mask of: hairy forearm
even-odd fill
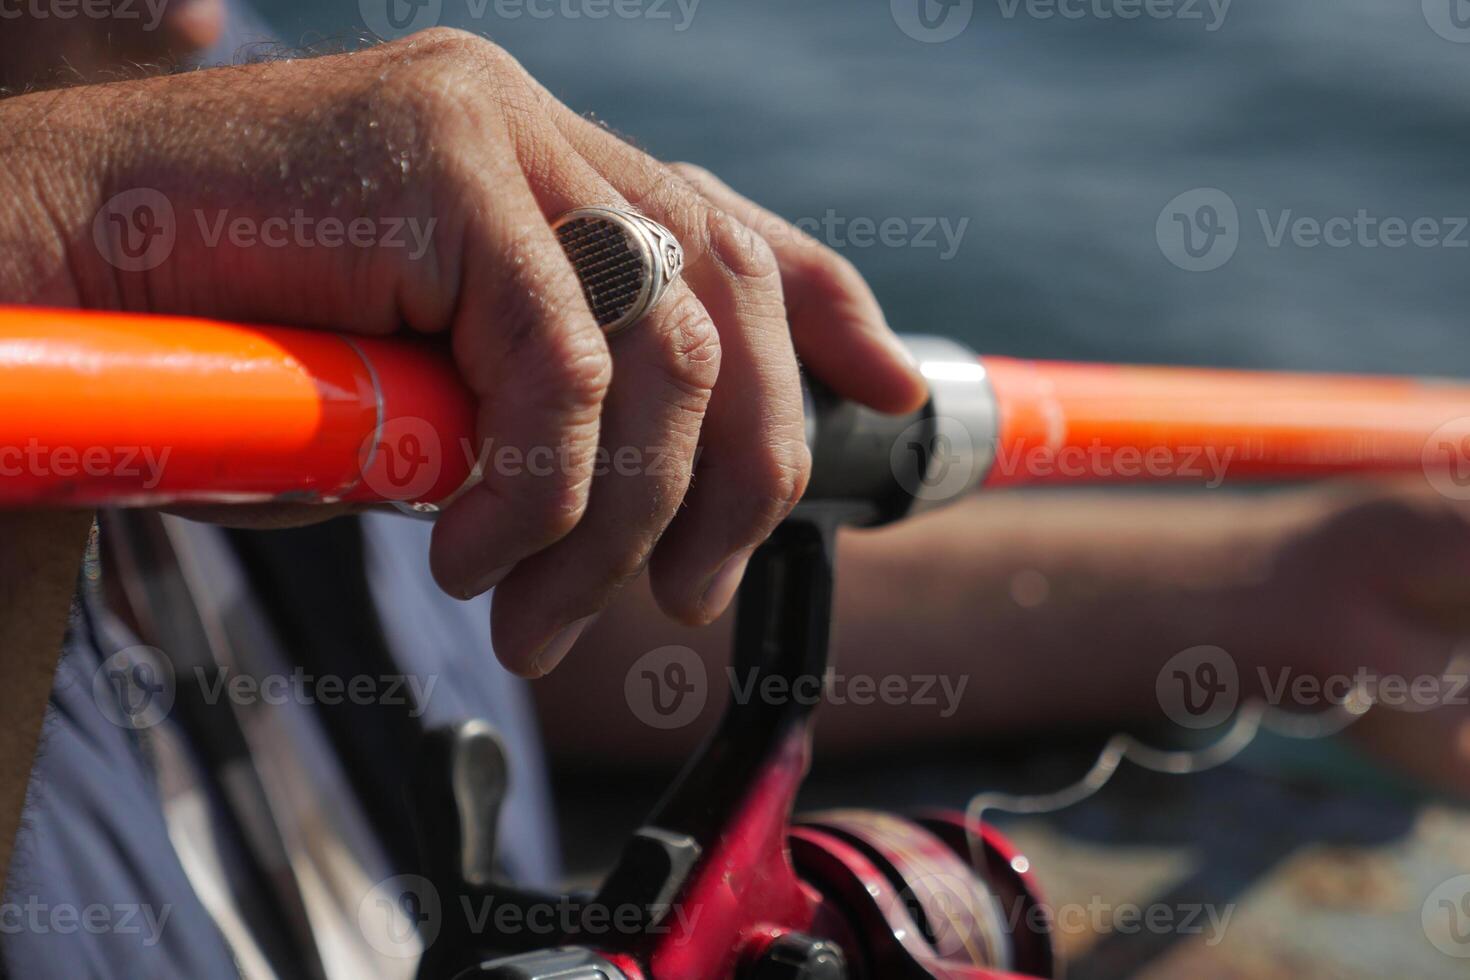
[[[1162,664],[1181,650],[1207,644],[1239,650],[1244,646],[1257,590],[1283,537],[1322,505],[1314,494],[1248,497],[1112,493],[1007,495],[965,505],[906,527],[852,536],[844,557],[835,630],[840,669],[879,676],[935,674],[952,678],[950,689],[967,684],[958,702],[910,703],[830,711],[822,722],[833,742],[853,747],[876,744],[896,729],[909,738],[952,738],[989,732],[1162,720],[1154,685]]]
[[[833,644],[837,686],[821,709],[818,739],[830,749],[849,751],[909,742],[1070,725],[1127,723],[1162,718],[1154,696],[1158,668],[1174,654],[1197,644],[1243,647],[1256,632],[1254,595],[1282,538],[1324,512],[1329,497],[1315,490],[1266,496],[1177,496],[1146,493],[1018,494],[986,498],[891,528],[845,534],[840,543]],[[583,758],[663,759],[687,752],[697,734],[707,729],[724,703],[732,628],[729,616],[704,631],[664,623],[641,588],[607,613],[589,636],[576,673],[537,683],[552,750]],[[670,733],[640,724],[623,695],[627,670],[643,653],[671,643],[690,647],[705,661],[711,684],[708,704],[697,722]]]

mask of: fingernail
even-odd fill
[[[549,641],[536,656],[533,663],[533,671],[538,676],[544,676],[554,670],[567,654],[588,626],[597,618],[597,614],[593,614],[566,626]]]
[[[506,578],[515,566],[514,562],[492,570],[473,582],[464,599],[471,599],[483,594],[493,588]]]
[[[724,610],[733,597],[741,582],[753,550],[749,548],[733,554],[712,578],[701,599],[701,606],[707,617],[712,619]]]

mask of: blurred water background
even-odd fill
[[[1463,0],[640,0],[420,0],[397,14],[475,30],[503,44],[568,105],[602,118],[661,158],[694,160],[841,249],[868,276],[898,329],[955,335],[986,351],[1038,356],[1470,375],[1470,4]],[[282,38],[293,45],[349,38],[383,22],[389,0],[269,0],[256,6]],[[1317,241],[1301,217],[1327,223],[1337,244]],[[1182,252],[1186,230],[1198,257]]]

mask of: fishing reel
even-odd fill
[[[733,697],[721,722],[644,824],[629,838],[615,867],[595,895],[541,895],[494,880],[494,828],[507,782],[505,757],[488,725],[474,722],[431,734],[416,793],[425,874],[440,896],[512,911],[500,921],[533,922],[558,909],[558,930],[476,930],[465,917],[447,916],[418,969],[420,980],[900,980],[1055,976],[1056,964],[1047,916],[1025,858],[997,832],[946,812],[903,817],[858,810],[812,814],[792,822],[792,808],[811,756],[811,699],[740,699]],[[837,529],[886,523],[974,488],[986,473],[997,420],[985,373],[970,352],[950,342],[921,340],[914,347],[934,390],[930,404],[907,419],[884,416],[812,391],[807,414],[814,465],[808,496],[751,559],[738,599],[734,667],[758,683],[819,684],[827,670]]]

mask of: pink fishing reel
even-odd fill
[[[763,954],[772,965],[755,975],[776,978],[945,978],[1054,977],[1057,969],[1049,911],[1042,902],[1026,858],[993,828],[968,826],[960,813],[936,812],[909,819],[871,811],[849,810],[806,815],[789,834],[790,848],[798,876],[824,894],[823,913],[814,929],[818,934],[838,936],[846,971],[792,970],[806,944],[805,937],[776,940]],[[978,869],[971,864],[972,849],[984,860]]]
[[[911,819],[864,811],[818,813],[792,825],[792,808],[810,759],[812,705],[801,700],[732,700],[720,725],[642,827],[627,841],[619,862],[594,896],[545,896],[494,882],[491,857],[494,820],[504,783],[504,763],[486,726],[434,733],[417,802],[427,821],[422,832],[425,874],[448,900],[516,907],[516,921],[533,921],[539,907],[574,908],[570,926],[555,936],[478,932],[452,917],[426,954],[419,975],[424,980],[898,980],[1056,976],[1050,923],[1023,856],[990,827],[969,826],[957,815],[939,813]],[[752,556],[737,613],[736,669],[792,685],[822,677],[826,669],[835,530],[872,510],[845,502],[807,502]]]

